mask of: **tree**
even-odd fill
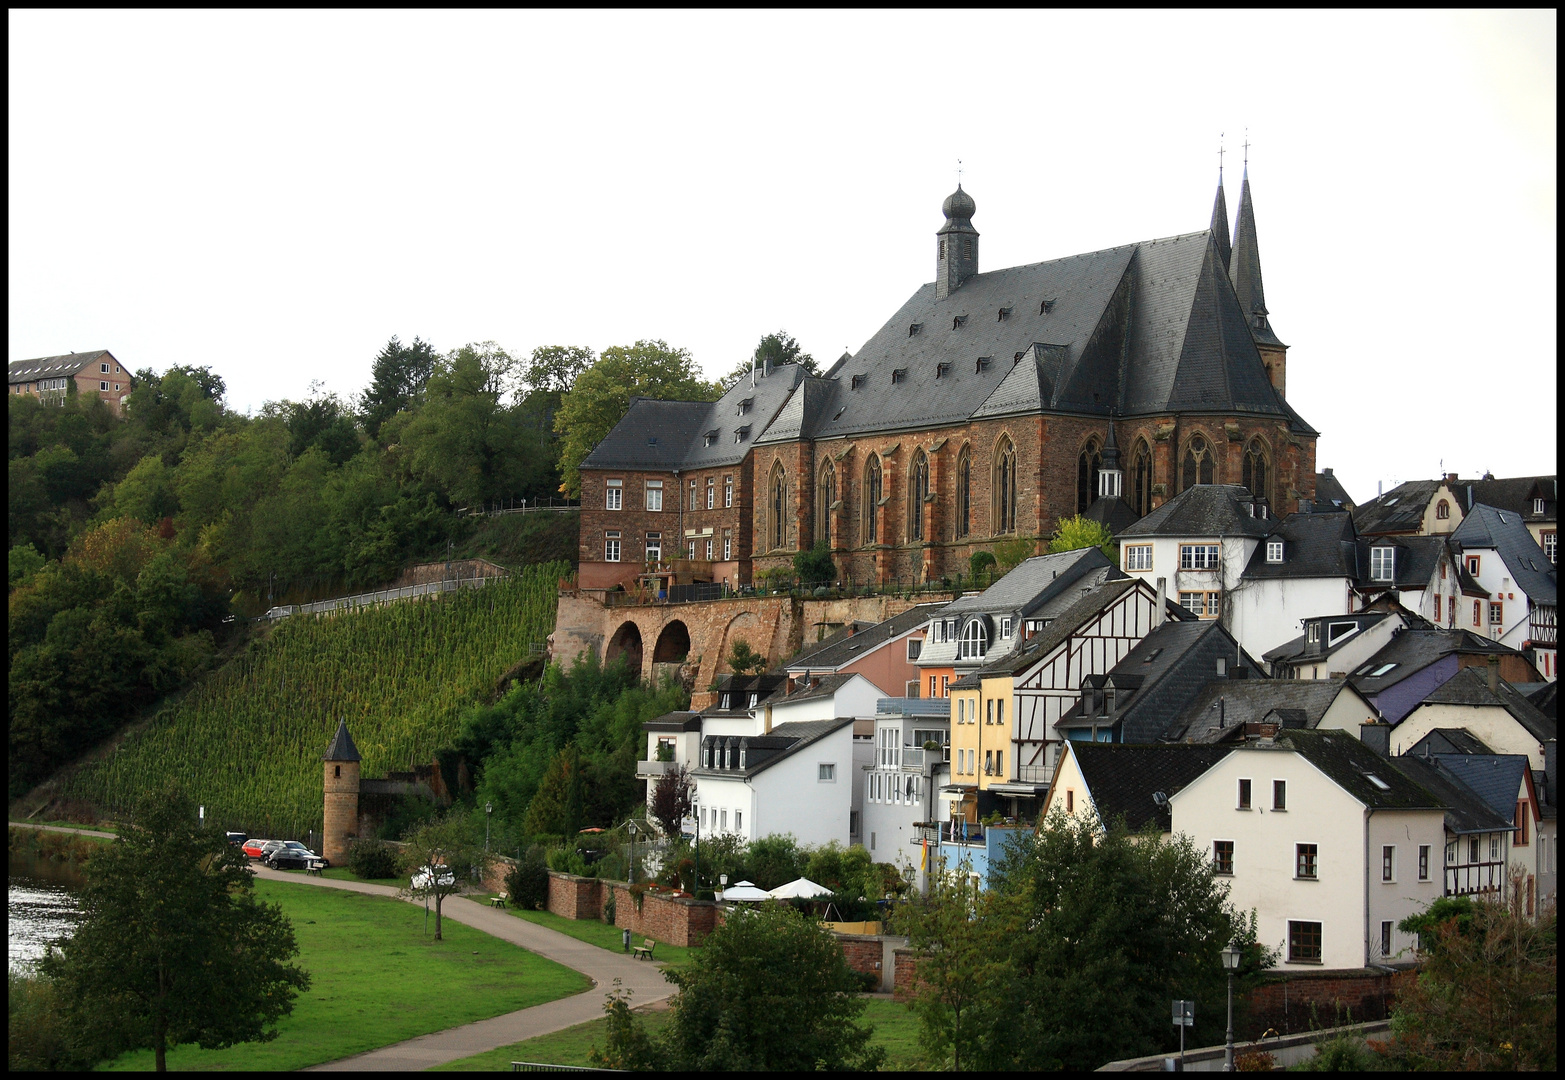
[[[525,382],[538,392],[561,394],[568,392],[579,375],[593,365],[596,356],[590,348],[579,346],[540,346],[534,349],[523,376]]]
[[[608,1007],[613,1018],[605,1052],[593,1054],[596,1063],[619,1068],[638,1066],[681,1071],[794,1071],[876,1069],[884,1062],[885,1050],[869,1045],[873,1030],[858,1023],[864,1008],[858,981],[832,934],[817,921],[778,903],[734,915],[709,935],[689,966],[666,973],[679,988],[670,1024],[655,1036],[647,1036],[634,1014]]]
[[[650,811],[667,836],[676,836],[680,833],[683,821],[690,816],[694,788],[688,771],[683,764],[676,763],[674,767],[660,776],[654,785]]]
[[[718,388],[702,380],[687,349],[674,349],[661,340],[639,340],[634,345],[606,348],[597,362],[577,377],[569,392],[564,395],[554,421],[555,431],[562,435],[560,465],[562,480],[561,490],[573,495],[580,494],[579,464],[627,412],[632,397],[641,396],[667,400],[713,401],[719,394]]]
[[[773,367],[786,363],[801,364],[809,375],[819,376],[821,372],[818,364],[810,354],[804,353],[798,342],[784,330],[762,336],[751,358],[744,360],[718,382],[720,392],[725,392],[743,379],[748,378],[753,367],[763,369],[768,360]]]
[[[412,345],[403,346],[394,335],[373,361],[370,386],[362,393],[359,403],[366,429],[372,437],[378,438],[382,425],[394,415],[413,404],[421,394],[437,360],[433,347],[416,336]]]
[[[447,816],[422,826],[407,837],[403,850],[402,869],[413,878],[408,894],[433,898],[435,905],[435,940],[442,940],[442,904],[447,896],[459,893],[473,881],[481,881],[486,877],[491,857],[484,849],[482,840],[478,838],[469,817],[454,809]]]
[[[995,543],[994,556],[998,566],[998,572],[1001,576],[1013,569],[1023,561],[1037,553],[1037,542],[1035,538],[1027,536],[1020,536]]]
[[[1525,872],[1514,869],[1504,899],[1488,896],[1471,897],[1466,910],[1438,899],[1428,912],[1405,919],[1403,930],[1419,932],[1421,966],[1417,979],[1399,994],[1392,1016],[1393,1041],[1389,1052],[1405,1067],[1424,1070],[1464,1070],[1553,1071],[1557,1066],[1557,908],[1551,904],[1536,921],[1523,910],[1526,889]]]
[[[792,881],[804,875],[807,857],[792,834],[786,833],[774,833],[753,840],[749,847],[747,863],[752,881],[760,888],[770,890]]]
[[[758,652],[744,639],[735,639],[728,661],[731,670],[737,674],[760,673],[766,670],[769,661],[764,655]]]
[[[1048,543],[1048,553],[1058,553],[1093,547],[1098,547],[1113,564],[1118,565],[1117,547],[1110,532],[1101,523],[1078,514],[1070,518],[1060,520]]]
[[[218,832],[198,829],[195,805],[177,790],[146,797],[136,813],[134,825],[86,864],[81,919],[71,936],[55,941],[39,969],[54,982],[59,1001],[75,1027],[89,1037],[103,1058],[134,1048],[151,1047],[157,1071],[165,1072],[168,1047],[192,1042],[209,1049],[277,1037],[272,1024],[290,1012],[296,995],[310,986],[309,974],[288,961],[298,952],[292,928],[279,907],[256,901],[246,858]]]
[[[807,585],[831,583],[837,577],[837,568],[825,541],[821,540],[817,542],[813,548],[797,553],[793,559],[793,565],[801,583]]]

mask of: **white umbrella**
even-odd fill
[[[762,901],[771,898],[771,894],[757,887],[749,881],[742,881],[734,885],[726,888],[722,891],[722,900],[727,901]]]
[[[770,891],[769,896],[773,898],[807,898],[831,894],[829,889],[802,877]]]

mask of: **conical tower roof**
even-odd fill
[[[322,757],[322,761],[361,761],[361,756],[357,750],[349,733],[344,719],[339,719],[339,726],[326,752]]]
[[[1242,182],[1239,211],[1228,268],[1230,278],[1251,332],[1258,344],[1282,344],[1272,331],[1265,302],[1253,205],[1246,167]]]
[[[1216,241],[1224,270],[1228,271],[1231,259],[1231,247],[1227,208],[1221,172],[1215,198],[1210,227]]]
[[[1101,470],[1120,470],[1119,451],[1116,437],[1114,413],[1111,413],[1106,438],[1101,454]]]

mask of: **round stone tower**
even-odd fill
[[[350,840],[357,834],[361,757],[352,740],[344,720],[339,719],[339,726],[324,756],[324,817],[321,855],[336,867],[346,864]]]

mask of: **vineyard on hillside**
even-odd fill
[[[458,713],[490,692],[499,678],[553,631],[557,580],[570,569],[565,563],[535,565],[486,587],[324,617],[293,617],[277,625],[270,634],[127,737],[107,758],[85,764],[62,783],[61,794],[90,801],[107,813],[127,813],[144,792],[175,782],[206,809],[212,824],[265,836],[302,837],[307,830],[320,830],[323,795],[322,757],[340,716],[346,719],[363,760],[362,776],[373,777],[425,763],[455,736]]]

